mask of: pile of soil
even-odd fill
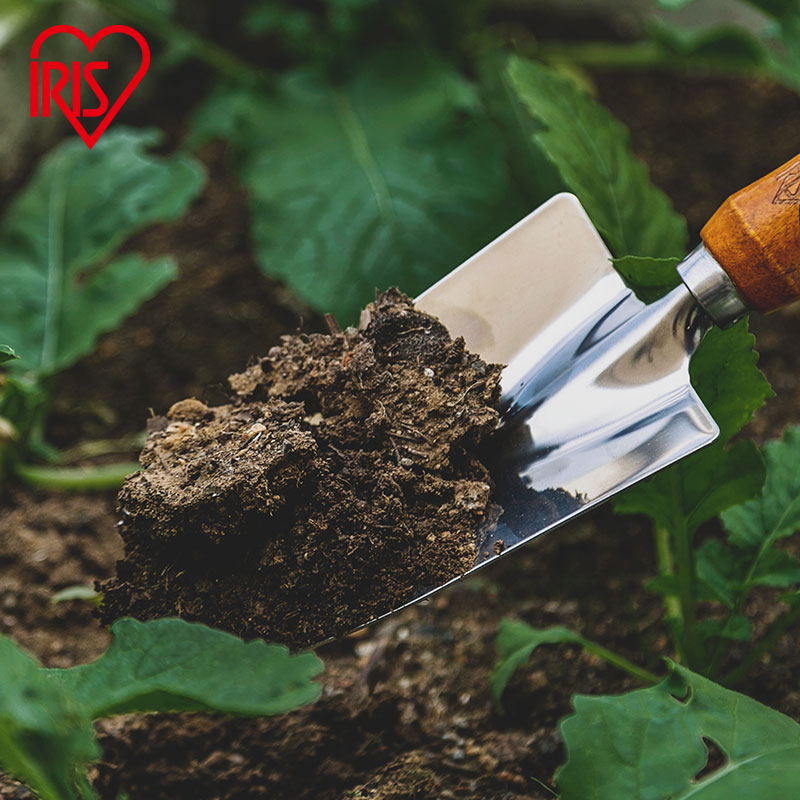
[[[141,457],[143,471],[129,478],[119,496],[126,556],[118,565],[117,577],[102,585],[104,621],[128,615],[143,619],[174,615],[203,622],[246,638],[257,637],[301,647],[342,634],[459,575],[474,565],[479,545],[502,511],[491,499],[491,479],[475,450],[498,426],[500,365],[490,365],[465,350],[463,338],[453,340],[440,321],[415,309],[410,299],[391,289],[364,310],[358,330],[287,337],[256,364],[229,379],[236,398],[230,403],[212,408],[194,399],[177,402],[164,417],[150,419],[150,434]]]

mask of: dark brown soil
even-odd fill
[[[275,719],[236,719],[203,715],[126,717],[99,724],[104,756],[94,781],[103,800],[115,800],[122,790],[134,800],[200,800],[253,798],[337,800],[348,798],[457,798],[461,800],[544,800],[551,797],[535,780],[549,781],[564,756],[556,728],[574,693],[617,693],[634,687],[624,675],[571,647],[540,647],[510,684],[502,717],[492,710],[487,687],[498,620],[511,615],[538,626],[563,623],[653,670],[662,669],[658,656],[671,654],[657,598],[641,588],[655,570],[651,533],[641,521],[615,517],[605,508],[491,565],[423,605],[318,651],[326,663],[321,700],[312,707]],[[243,202],[218,162],[214,181],[185,228],[160,230],[160,252],[178,252],[186,276],[121,330],[104,339],[102,360],[83,362],[63,385],[60,400],[65,441],[102,432],[138,429],[150,404],[161,414],[169,403],[199,392],[202,380],[219,381],[251,355],[265,351],[298,318],[270,288],[251,301],[264,284],[246,253]],[[634,146],[696,232],[725,195],[796,153],[797,96],[772,86],[727,79],[645,74],[599,75],[600,98],[632,128]],[[105,647],[107,633],[79,603],[51,606],[47,598],[66,583],[87,583],[110,575],[119,550],[112,496],[77,498],[21,491],[4,501],[0,522],[0,620],[3,629],[50,665],[63,666],[93,658]],[[748,432],[760,439],[779,435],[786,424],[800,424],[800,315],[796,306],[754,322],[762,366],[779,394],[758,413]],[[800,721],[800,631],[788,635],[740,689]],[[781,607],[766,589],[745,609],[759,634]],[[31,798],[17,783],[0,777],[0,798]],[[165,335],[178,351],[177,362],[156,337]],[[87,397],[97,413],[72,415]],[[240,244],[213,245],[225,230]],[[229,314],[216,301],[219,293],[239,313]],[[293,321],[270,321],[284,313]]]
[[[454,340],[435,318],[415,310],[409,298],[391,289],[364,310],[359,328],[327,335],[288,336],[255,365],[229,379],[236,396],[232,403],[211,408],[196,400],[184,400],[148,423],[151,432],[141,457],[143,471],[129,478],[119,496],[126,555],[117,567],[117,577],[102,585],[104,621],[130,615],[141,619],[177,615],[224,629],[245,638],[259,637],[300,648],[345,633],[460,575],[473,566],[486,528],[495,522],[501,510],[490,501],[490,477],[474,450],[497,428],[500,368],[465,351],[463,338]]]
[[[69,602],[51,604],[51,598],[55,592],[73,585],[90,585],[93,579],[104,579],[113,574],[113,561],[122,554],[122,543],[113,532],[116,523],[110,496],[72,496],[17,490],[4,500],[0,523],[0,633],[13,636],[17,642],[35,654],[46,666],[66,667],[101,654],[108,645],[109,635],[94,622],[91,607],[81,603]]]

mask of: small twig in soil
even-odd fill
[[[333,314],[329,313],[325,313],[324,316],[325,321],[332,336],[337,337],[342,335],[342,330],[338,322],[335,318]]]
[[[462,403],[466,397],[469,391],[483,383],[483,381],[477,381],[469,386],[460,396],[456,401],[456,405]]]
[[[401,458],[397,445],[393,437],[391,435],[388,437],[392,445],[398,465],[400,464]]]
[[[417,456],[426,460],[430,457],[427,454],[409,447],[406,445],[400,445],[407,453]]]
[[[338,457],[344,461],[348,460],[346,455],[339,449],[329,442],[327,445],[329,449],[333,451]]]
[[[393,430],[388,432],[391,437],[396,437],[407,441],[416,442],[420,441],[422,437],[416,436],[416,437],[396,431]]]
[[[401,420],[395,420],[394,424],[398,425],[415,434],[417,438],[426,441],[427,443],[432,444],[432,439],[428,436],[413,426]]]
[[[420,327],[412,328],[407,330],[396,333],[396,338],[413,334],[419,332],[429,333],[431,328],[424,327]]]

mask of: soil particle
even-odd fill
[[[106,578],[111,574],[113,561],[121,555],[121,545],[114,533],[113,505],[111,496],[86,497],[15,491],[6,498],[0,519],[0,565],[2,572],[0,583],[0,633],[12,636],[19,644],[37,654],[45,666],[56,667],[72,666],[80,657],[96,657],[108,646],[109,635],[93,622],[91,609],[84,603],[69,601],[53,604],[52,598],[55,592],[73,585],[90,585],[94,579]],[[73,635],[64,636],[64,630],[73,630]]]
[[[341,634],[468,570],[475,563],[478,544],[501,511],[490,499],[490,474],[473,453],[497,427],[500,366],[487,364],[465,350],[463,339],[452,340],[442,323],[414,309],[408,297],[390,289],[365,310],[359,328],[329,335],[289,336],[245,372],[229,378],[236,396],[230,404],[211,408],[194,399],[177,402],[164,417],[151,418],[149,438],[141,456],[143,471],[128,480],[120,495],[126,556],[118,565],[117,577],[104,584],[103,619],[109,621],[123,615],[148,618],[178,614],[247,637],[256,636],[301,647]]]

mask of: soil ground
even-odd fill
[[[537,781],[549,783],[563,756],[557,721],[569,712],[572,693],[616,693],[635,686],[626,676],[571,647],[541,647],[509,685],[504,716],[492,709],[487,687],[498,620],[513,615],[536,625],[568,624],[651,669],[661,668],[657,656],[670,653],[656,598],[640,588],[655,567],[649,530],[641,520],[616,518],[602,508],[418,607],[318,651],[326,662],[323,697],[316,705],[276,719],[241,719],[204,715],[125,717],[97,724],[105,757],[95,770],[96,785],[105,800],[127,791],[131,799],[312,798],[316,800],[430,798],[537,800],[552,796]],[[72,369],[61,381],[53,437],[60,443],[139,430],[150,406],[160,413],[181,396],[209,397],[206,388],[278,342],[278,334],[297,329],[301,315],[317,324],[284,290],[260,277],[247,253],[245,205],[216,151],[205,154],[214,176],[203,199],[184,222],[151,230],[134,243],[141,250],[176,253],[183,277],[100,344],[99,354]],[[631,127],[635,149],[650,164],[653,176],[688,217],[694,234],[724,196],[795,154],[798,97],[772,86],[729,79],[619,74],[595,76],[600,98]],[[108,635],[84,605],[48,603],[54,590],[107,577],[120,551],[112,494],[81,497],[17,490],[5,498],[0,524],[0,628],[53,667],[94,659],[107,645]],[[754,321],[763,368],[779,395],[758,414],[748,431],[758,439],[779,435],[785,425],[800,422],[800,307]],[[795,678],[800,668],[800,632],[794,631],[741,689],[800,721],[800,697]],[[748,608],[758,634],[778,608],[763,595]],[[28,798],[25,789],[0,777],[0,798]]]

